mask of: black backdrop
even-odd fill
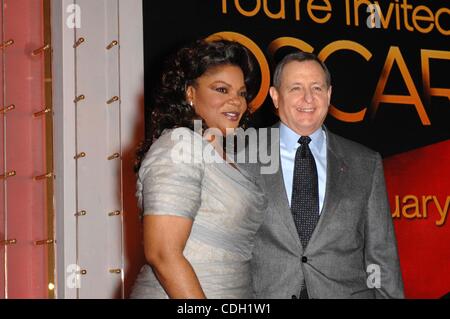
[[[149,123],[151,92],[159,78],[163,60],[181,46],[193,40],[223,31],[237,32],[253,40],[264,53],[271,64],[293,48],[280,48],[272,58],[267,50],[270,43],[278,37],[291,37],[302,40],[313,46],[316,54],[332,41],[347,40],[357,42],[373,54],[368,62],[358,53],[347,50],[336,51],[325,61],[332,74],[333,82],[332,104],[346,112],[358,112],[365,106],[369,109],[360,122],[345,122],[329,115],[326,121],[327,127],[334,132],[365,145],[387,156],[450,139],[450,43],[448,34],[450,29],[449,1],[408,0],[407,4],[415,7],[424,5],[435,14],[440,9],[439,25],[444,32],[440,32],[434,22],[432,32],[406,31],[404,23],[405,16],[398,0],[380,1],[382,11],[387,15],[388,5],[392,5],[392,16],[388,28],[367,28],[366,21],[368,15],[365,5],[359,8],[359,26],[354,25],[353,18],[350,26],[346,24],[346,0],[328,1],[332,8],[331,19],[323,24],[313,21],[307,10],[308,1],[283,0],[193,0],[185,1],[167,0],[161,1],[143,0],[144,14],[146,123]],[[431,124],[424,125],[414,104],[381,103],[373,115],[369,110],[380,76],[387,76],[387,83],[383,93],[409,96],[409,92],[397,59],[388,75],[383,68],[390,49],[398,47]],[[430,59],[430,82],[432,88],[447,89],[446,96],[432,96],[429,103],[424,93],[421,54],[422,49],[444,52],[445,58]],[[273,112],[270,98],[268,94],[265,102],[254,114],[253,127],[270,126],[278,119]],[[285,19],[271,19],[263,12],[263,4],[268,3],[269,11],[277,13],[283,1],[285,5]],[[262,9],[252,17],[244,16],[237,11],[236,2],[246,11],[251,11],[259,3]],[[295,4],[299,4],[300,21],[296,20]],[[430,22],[417,21],[418,25],[423,28],[430,26]],[[399,13],[400,31],[396,27],[396,9]],[[324,5],[327,1],[309,1],[313,4]],[[407,23],[411,26],[411,8],[408,12]],[[323,18],[327,12],[316,12],[316,16]],[[222,13],[224,3],[227,7],[227,14]],[[420,14],[426,13],[423,9]]]

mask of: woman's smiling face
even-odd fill
[[[196,113],[206,122],[207,127],[212,128],[217,128],[226,134],[226,128],[234,129],[238,127],[243,114],[247,111],[246,89],[243,72],[238,66],[232,65],[220,65],[211,68],[195,81],[195,84],[187,88],[187,96],[188,102],[192,102]]]

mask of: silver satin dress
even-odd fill
[[[187,128],[179,128],[172,130],[167,130],[152,146],[142,162],[137,181],[137,196],[144,215],[167,215],[182,216],[193,220],[192,230],[185,247],[184,255],[194,269],[207,298],[222,298],[237,299],[252,298],[253,294],[251,286],[250,263],[255,234],[263,220],[267,203],[265,196],[255,179],[239,167],[239,170],[224,162],[206,141],[197,133]],[[133,287],[130,298],[168,298],[149,265],[145,264],[142,268]]]

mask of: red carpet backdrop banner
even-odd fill
[[[286,54],[295,49],[316,53],[326,63],[332,74],[333,93],[329,115],[325,123],[330,130],[380,152],[384,158],[386,179],[393,218],[397,236],[406,296],[410,298],[439,298],[450,292],[450,228],[448,218],[450,207],[450,40],[450,5],[448,1],[402,0],[371,1],[367,0],[224,0],[148,1],[144,2],[145,67],[146,71],[145,85],[147,102],[158,78],[163,60],[178,47],[198,38],[211,36],[237,40],[247,46],[258,62],[260,75],[259,90],[252,104],[254,112],[253,127],[269,126],[277,121],[268,92],[271,81],[272,66]],[[150,109],[146,109],[146,120],[149,124]]]

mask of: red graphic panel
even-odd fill
[[[411,298],[439,298],[450,292],[450,223],[449,219],[450,203],[450,140],[391,157],[384,160],[384,166],[387,186],[397,239],[406,297]]]

